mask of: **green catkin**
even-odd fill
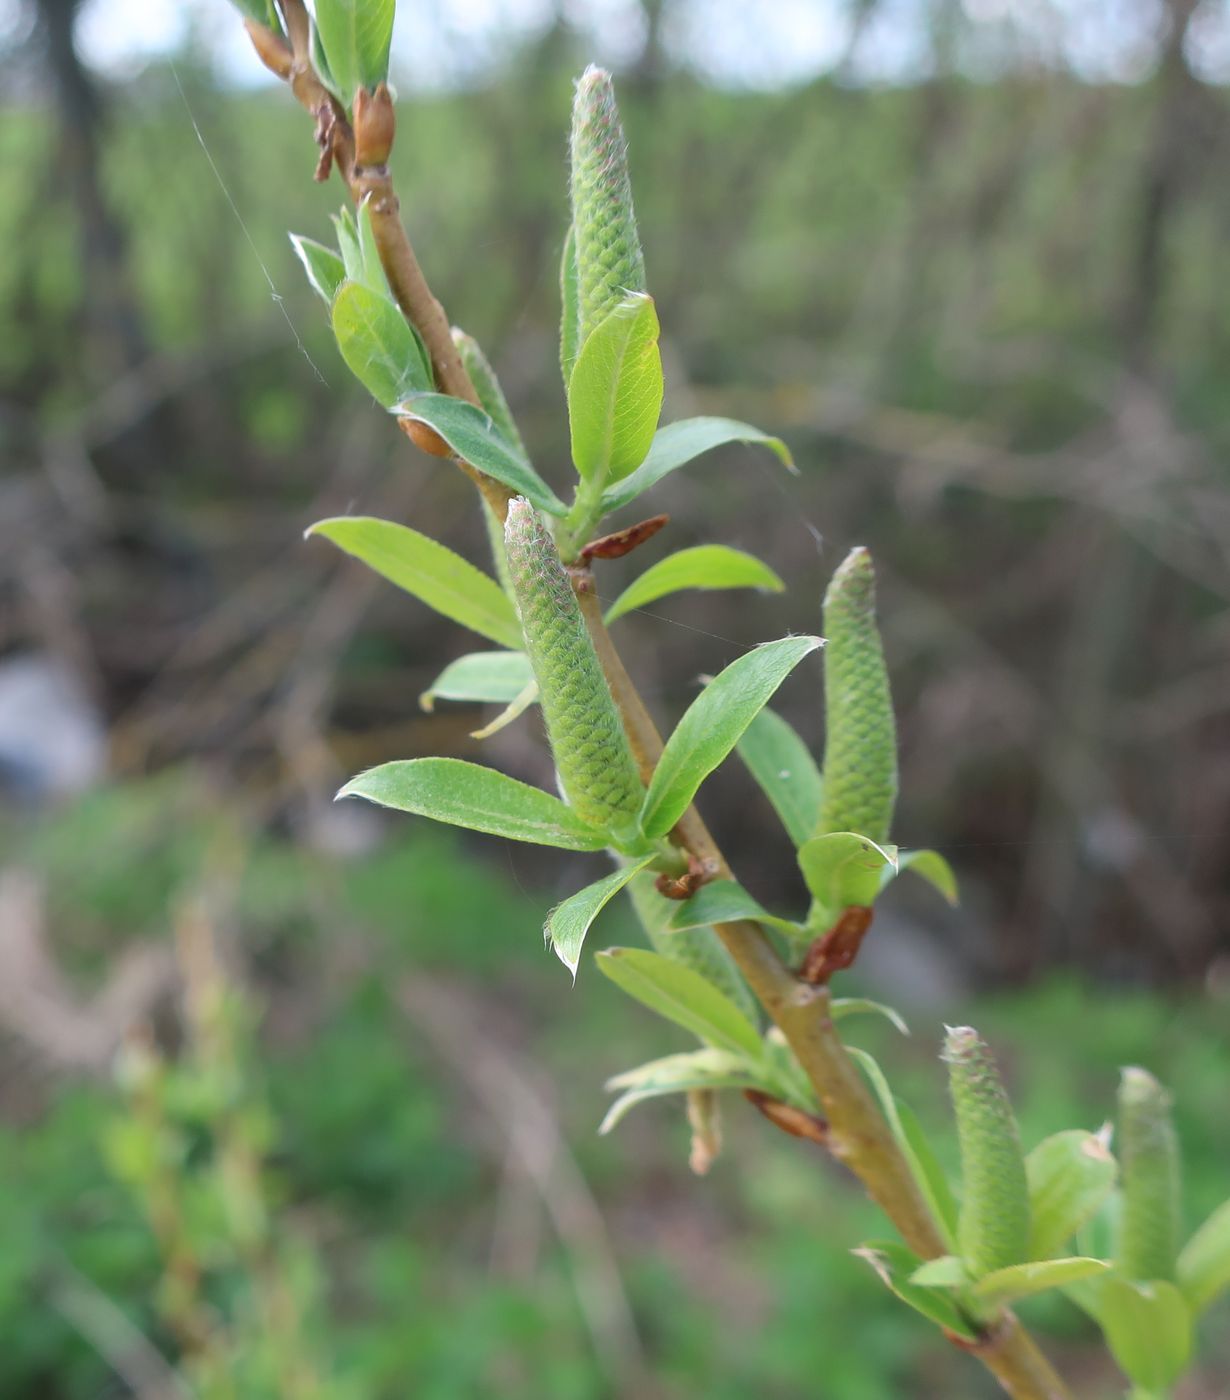
[[[875,616],[875,577],[871,555],[865,548],[855,547],[836,571],[824,599],[826,736],[823,775],[824,784],[817,834],[851,830],[882,845],[888,840],[898,787],[896,733],[889,682]]]
[[[1030,1216],[1025,1165],[1016,1121],[991,1054],[976,1031],[968,1027],[948,1028],[942,1055],[949,1067],[949,1080],[959,1140],[963,1194],[958,1226],[959,1251],[976,1277],[1023,1262],[1028,1256]]]
[[[591,65],[578,81],[574,99],[571,136],[571,196],[578,280],[579,342],[582,346],[592,330],[631,292],[646,291],[643,257],[636,225],[627,160],[626,141],[618,113],[610,73]]]
[[[1180,1173],[1178,1144],[1171,1117],[1171,1097],[1157,1079],[1144,1069],[1131,1067],[1123,1069],[1118,1096],[1118,1147],[1122,1184],[1122,1206],[1117,1263],[1124,1276],[1134,1281],[1173,1280],[1179,1243],[1180,1223]]]
[[[512,591],[520,615],[526,648],[539,689],[541,706],[560,781],[569,803],[583,820],[608,831],[632,826],[644,794],[625,733],[553,539],[531,504],[519,496],[509,503],[504,539]]]
[[[760,1015],[756,1001],[738,971],[731,956],[711,927],[667,932],[667,923],[679,904],[667,899],[656,890],[654,874],[642,871],[627,886],[635,910],[652,948],[657,952],[700,974],[739,1007],[754,1025],[760,1025]]]

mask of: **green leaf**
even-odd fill
[[[898,852],[896,869],[887,868],[881,871],[882,889],[898,874],[908,870],[934,887],[949,904],[955,906],[958,902],[958,889],[956,876],[947,860],[936,851],[918,849],[905,852]]]
[[[908,1163],[917,1185],[928,1203],[950,1249],[954,1246],[957,1215],[956,1205],[946,1178],[916,1118],[908,1106],[894,1095],[878,1062],[867,1052],[853,1046],[846,1046],[847,1051],[863,1068],[876,1094],[891,1131]]]
[[[356,214],[359,249],[362,267],[362,281],[370,289],[392,302],[392,296],[380,256],[372,224],[369,195],[365,197]],[[429,377],[428,384],[432,382]]]
[[[1026,1157],[1026,1174],[1029,1192],[1031,1223],[1029,1251],[1031,1259],[1042,1260],[1056,1256],[1082,1227],[1094,1217],[1114,1187],[1118,1168],[1100,1135],[1075,1128],[1052,1135],[1038,1144]]]
[[[814,833],[821,805],[822,777],[814,759],[804,742],[790,724],[767,706],[758,713],[739,740],[737,752],[771,803],[796,847],[805,843]]]
[[[429,362],[417,334],[394,304],[368,287],[348,280],[337,293],[332,306],[332,327],[342,357],[352,372],[384,408],[391,408],[407,396],[430,386],[432,380]]]
[[[718,880],[703,885],[693,896],[677,905],[667,924],[667,932],[680,932],[713,924],[748,919],[773,927],[790,937],[797,938],[802,935],[802,928],[797,923],[772,915],[740,885],[732,880]]]
[[[490,417],[481,409],[463,400],[435,393],[417,393],[395,406],[397,415],[428,424],[442,437],[459,457],[524,497],[545,513],[559,516],[566,514],[567,508],[537,473],[522,452],[503,437]]]
[[[830,1005],[830,1014],[835,1022],[852,1015],[875,1014],[884,1017],[903,1035],[910,1035],[909,1027],[903,1017],[895,1009],[876,1001],[862,998],[834,998]]]
[[[560,359],[565,389],[568,385],[577,357],[580,327],[579,285],[574,225],[569,224],[561,259],[561,312]]]
[[[607,1089],[624,1091],[608,1110],[599,1128],[600,1135],[611,1131],[634,1106],[649,1099],[697,1089],[755,1088],[761,1081],[742,1056],[711,1048],[667,1056],[612,1077],[606,1084]]]
[[[520,651],[491,651],[466,654],[450,663],[420,698],[420,705],[429,712],[437,699],[456,701],[506,704],[514,701],[534,678],[527,655]]]
[[[882,870],[886,867],[895,868],[897,864],[895,847],[882,848],[866,837],[851,832],[837,832],[811,839],[798,849],[797,858],[806,883],[814,898],[823,909],[835,913],[852,905],[871,906],[881,886]]]
[[[1108,1273],[1112,1266],[1099,1258],[1074,1257],[1029,1262],[1008,1267],[986,1274],[973,1285],[970,1296],[989,1311],[1008,1305],[1020,1298]]]
[[[246,17],[271,29],[276,33],[283,33],[282,26],[273,0],[231,0],[236,8]]]
[[[348,105],[354,92],[345,93],[331,71],[324,50],[317,25],[313,22],[310,29],[312,66],[326,88],[338,101],[345,110]]]
[[[643,462],[635,472],[608,488],[603,495],[603,511],[612,511],[629,503],[664,477],[711,449],[735,442],[758,443],[768,447],[789,469],[794,470],[792,457],[784,442],[742,422],[718,417],[697,417],[676,422],[659,429]]]
[[[1165,1390],[1186,1370],[1191,1353],[1192,1321],[1188,1307],[1178,1289],[1166,1281],[1135,1283],[1113,1274],[1097,1281],[1098,1317],[1109,1347],[1117,1363],[1134,1384],[1147,1390]]]
[[[338,798],[357,796],[383,806],[508,839],[578,851],[596,851],[608,844],[606,834],[584,823],[558,798],[489,768],[452,758],[434,757],[386,763],[355,776],[338,792]]]
[[[315,9],[316,26],[330,72],[344,95],[344,103],[348,106],[359,86],[371,88],[387,79],[395,0],[316,0]]]
[[[1180,1253],[1176,1268],[1178,1284],[1193,1312],[1198,1314],[1210,1305],[1230,1284],[1230,1199],[1215,1210],[1195,1232]]]
[[[470,733],[470,737],[479,740],[489,738],[513,722],[539,699],[539,689],[536,681],[531,679],[503,710],[487,724]]]
[[[591,884],[550,910],[544,929],[548,942],[575,979],[580,955],[585,938],[592,923],[609,901],[639,872],[657,857],[650,856],[619,869],[603,879]]]
[[[437,541],[399,524],[368,517],[336,517],[313,524],[306,534],[323,536],[391,582],[414,595],[445,616],[503,646],[517,648],[521,642],[521,631],[511,601],[496,582]]]
[[[691,588],[712,589],[751,587],[776,592],[784,591],[785,584],[770,568],[747,553],[721,545],[707,545],[682,550],[666,557],[651,567],[619,595],[606,614],[606,623],[671,593]]]
[[[940,1287],[947,1288],[965,1287],[970,1281],[965,1261],[958,1256],[947,1254],[925,1261],[910,1277],[910,1282],[920,1286],[932,1288]]]
[[[366,285],[364,261],[354,214],[350,207],[344,206],[332,217],[338,240],[338,246],[346,272],[347,278],[362,285]]]
[[[740,1009],[700,974],[664,956],[643,949],[613,948],[595,955],[600,969],[623,990],[665,1018],[673,1021],[717,1048],[758,1060],[762,1052],[760,1034]]]
[[[303,266],[310,285],[330,307],[346,277],[344,264],[340,256],[333,250],[313,240],[300,235],[290,234],[293,249]]]
[[[937,1325],[969,1341],[976,1341],[978,1335],[974,1324],[966,1317],[947,1293],[913,1283],[911,1278],[922,1262],[905,1246],[893,1241],[880,1241],[865,1245],[851,1252],[871,1266],[881,1280],[898,1298]]]
[[[643,292],[630,294],[591,332],[579,352],[568,383],[568,402],[573,460],[582,478],[599,482],[618,481],[642,464],[652,444],[661,408],[663,393],[663,377],[658,343],[659,325],[652,298]]]
[[[822,645],[820,637],[800,636],[763,644],[734,661],[709,683],[688,709],[666,743],[650,783],[641,815],[643,830],[652,837],[666,834],[683,815],[704,779],[726,758],[748,725],[798,663]]]

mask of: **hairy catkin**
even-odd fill
[[[541,706],[560,781],[568,801],[582,819],[608,831],[628,828],[636,818],[644,793],[624,730],[553,539],[531,504],[519,496],[509,503],[504,536],[510,582],[521,620],[526,650],[539,688]]]
[[[655,878],[651,872],[641,872],[627,886],[637,915],[654,950],[702,975],[739,1007],[753,1024],[759,1024],[760,1014],[755,1000],[737,969],[731,956],[712,927],[702,927],[681,931],[667,931],[667,924],[679,905],[661,895],[655,887]]]
[[[610,73],[591,65],[578,81],[574,99],[571,136],[571,195],[578,285],[579,341],[582,346],[590,333],[629,292],[646,291],[643,257],[636,225],[627,160],[626,141],[618,113]]]
[[[1118,1095],[1118,1147],[1122,1184],[1122,1204],[1117,1263],[1124,1276],[1134,1281],[1173,1280],[1180,1233],[1180,1173],[1178,1144],[1171,1117],[1171,1097],[1157,1079],[1142,1068],[1130,1067],[1123,1070]]]
[[[816,834],[850,830],[881,844],[888,841],[898,785],[896,733],[889,682],[875,616],[875,578],[871,555],[864,547],[854,548],[835,572],[824,599],[826,731],[822,799]]]
[[[1030,1217],[1026,1172],[1016,1121],[990,1052],[976,1031],[966,1026],[948,1029],[942,1054],[949,1067],[949,1080],[959,1140],[963,1189],[963,1198],[958,1225],[958,1248],[976,1277],[1023,1262],[1028,1256]]]

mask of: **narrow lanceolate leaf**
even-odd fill
[[[809,749],[791,725],[767,705],[757,715],[739,740],[737,752],[770,802],[796,847],[806,842],[815,830],[822,796],[822,778]]]
[[[747,587],[780,593],[786,587],[779,576],[765,564],[745,552],[719,545],[708,545],[685,549],[668,556],[652,566],[629,586],[608,609],[605,620],[608,624],[630,611],[646,606],[660,598],[685,589],[710,590]]]
[[[834,998],[830,1005],[830,1015],[835,1023],[851,1015],[872,1014],[884,1017],[902,1034],[908,1036],[910,1033],[908,1025],[902,1016],[893,1008],[877,1001],[861,998]]]
[[[834,832],[808,840],[799,849],[797,855],[799,867],[823,917],[831,918],[850,906],[871,906],[880,888],[884,871],[895,871],[897,863],[896,847],[883,847],[866,837],[853,832]]]
[[[457,327],[452,327],[451,335],[463,364],[475,388],[481,407],[491,419],[498,433],[527,461],[528,455],[498,377],[478,342],[469,334]]]
[[[567,575],[550,534],[528,501],[517,497],[509,505],[505,530],[507,561],[527,652],[538,684],[543,715],[561,783],[571,805],[589,823],[616,833],[633,829],[643,790],[624,730]]]
[[[566,515],[566,506],[537,473],[521,452],[501,434],[487,413],[466,401],[435,393],[417,393],[396,405],[396,415],[424,423],[433,428],[459,457],[529,500],[540,509],[557,516]]]
[[[505,647],[519,647],[522,635],[511,601],[492,579],[439,543],[406,526],[369,517],[335,517],[310,526],[307,535],[322,535],[399,587],[416,596],[438,612]]]
[[[853,1251],[854,1255],[868,1263],[881,1280],[897,1297],[934,1323],[951,1333],[974,1342],[978,1335],[976,1325],[963,1314],[948,1292],[911,1282],[922,1262],[906,1246],[894,1241],[876,1241]]]
[[[1163,1392],[1181,1376],[1189,1362],[1192,1345],[1192,1321],[1189,1309],[1176,1286],[1161,1280],[1148,1283],[1133,1282],[1115,1275],[1098,1280],[1098,1317],[1112,1355],[1128,1377],[1145,1392]]]
[[[613,948],[597,954],[596,961],[603,972],[623,990],[667,1019],[674,1021],[716,1048],[757,1061],[762,1053],[760,1037],[755,1027],[738,1007],[702,976],[672,960],[644,949]]]
[[[470,737],[479,740],[486,739],[508,726],[538,700],[537,682],[531,679],[495,718],[478,729],[471,732]]]
[[[571,809],[554,796],[493,770],[460,760],[440,757],[391,762],[357,775],[340,790],[337,797],[361,797],[382,806],[508,839],[580,851],[600,850],[606,843],[606,835],[583,822]]]
[[[993,1060],[984,1042],[971,1027],[949,1028],[944,1048],[959,1139],[964,1193],[958,1225],[959,1252],[968,1261],[975,1278],[1024,1262],[1028,1253],[1030,1222],[1025,1166],[1016,1122]]]
[[[372,88],[387,78],[395,0],[316,0],[315,9],[316,26],[330,71],[348,103],[359,86]]]
[[[291,234],[290,239],[295,253],[303,266],[310,285],[330,307],[346,276],[345,267],[341,257],[333,250],[313,240],[300,235]]]
[[[579,348],[580,336],[580,314],[575,232],[570,223],[562,252],[560,273],[561,295],[560,361],[564,385],[567,390]]]
[[[756,647],[724,669],[693,702],[666,743],[650,784],[642,813],[642,828],[649,836],[659,836],[668,832],[685,812],[702,782],[729,754],[748,725],[798,663],[823,644],[819,637],[789,637]]]
[[[915,875],[933,886],[949,904],[956,905],[958,901],[958,889],[956,877],[949,862],[935,850],[915,849],[906,852],[898,852],[896,869],[881,871],[882,882],[886,885],[896,874],[909,870]]]
[[[645,868],[654,857],[650,856],[617,870],[610,875],[584,888],[551,910],[544,926],[547,941],[575,979],[583,943],[591,925],[606,905],[637,873]]]
[[[521,651],[473,652],[458,658],[444,669],[419,700],[424,709],[431,710],[437,699],[456,701],[506,704],[516,699],[533,677],[528,657]]]
[[[615,1076],[607,1081],[606,1089],[623,1091],[607,1112],[599,1129],[600,1134],[609,1133],[636,1104],[653,1098],[696,1090],[756,1087],[760,1080],[743,1057],[712,1048],[664,1057]]]
[[[270,28],[277,33],[281,33],[281,23],[273,0],[232,0],[233,4],[245,17]]]
[[[392,302],[358,282],[348,281],[342,285],[333,302],[332,327],[342,357],[352,372],[384,408],[391,408],[407,396],[429,388],[432,382],[430,366],[420,340],[401,312]]]
[[[634,213],[625,139],[618,113],[610,74],[591,65],[577,83],[573,107],[570,144],[572,223],[575,238],[580,337],[581,345],[627,294],[646,291],[643,259]]]
[[[1171,1117],[1171,1097],[1154,1076],[1142,1069],[1133,1067],[1123,1070],[1119,1091],[1119,1117],[1117,1143],[1122,1175],[1123,1206],[1117,1262],[1123,1277],[1138,1281],[1174,1279],[1180,1228],[1180,1177],[1178,1145]]]
[[[709,923],[678,930],[672,927],[672,918],[679,906],[678,902],[665,898],[656,890],[653,874],[646,872],[637,876],[628,887],[630,899],[654,951],[698,973],[735,1004],[753,1025],[759,1025],[760,1014],[758,1006],[729,953]]]
[[[817,833],[856,832],[882,845],[888,840],[897,790],[896,733],[888,678],[875,618],[875,582],[871,556],[864,548],[855,548],[840,565],[829,586],[824,601],[826,738],[824,760],[824,792]]]
[[[370,196],[365,196],[356,213],[356,221],[362,270],[362,281],[369,289],[390,300],[392,296],[380,256],[371,217]]]
[[[1179,1255],[1176,1272],[1178,1283],[1193,1312],[1198,1314],[1218,1298],[1230,1285],[1230,1199],[1215,1210],[1193,1235]]]
[[[1073,1257],[1023,1263],[984,1275],[971,1289],[972,1298],[984,1308],[990,1310],[1009,1305],[1021,1298],[1052,1289],[1069,1286],[1074,1283],[1107,1274],[1112,1267],[1108,1262],[1093,1258]]]
[[[789,937],[798,938],[804,934],[801,926],[794,922],[771,914],[747,891],[733,879],[708,882],[686,901],[673,904],[667,926],[670,931],[681,931],[714,924],[744,920],[751,920],[774,928]]]
[[[1031,1226],[1029,1257],[1034,1260],[1049,1259],[1060,1254],[1068,1243],[1097,1213],[1113,1188],[1119,1170],[1101,1135],[1076,1129],[1053,1134],[1037,1145],[1026,1157],[1026,1173],[1030,1202]]]
[[[348,206],[344,206],[331,218],[337,235],[338,245],[348,279],[365,286],[364,256],[360,246],[359,234],[353,210]]]
[[[698,417],[672,423],[659,429],[643,462],[635,472],[607,488],[603,496],[603,510],[610,512],[629,503],[664,477],[708,451],[732,443],[761,444],[774,453],[788,469],[795,470],[791,454],[781,439],[768,435],[746,423],[718,417]]]
[[[652,298],[641,292],[619,302],[605,319],[592,330],[579,351],[568,385],[568,403],[573,461],[581,478],[601,483],[618,480],[636,470],[650,449],[661,410],[664,384],[658,341],[659,325]]]

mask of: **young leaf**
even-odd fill
[[[766,705],[755,717],[738,742],[737,752],[771,803],[796,847],[805,843],[814,831],[821,803],[822,776],[807,746],[790,724]]]
[[[548,942],[575,979],[582,946],[591,924],[606,905],[636,874],[650,864],[655,857],[651,856],[621,868],[604,878],[586,887],[551,910],[544,929]]]
[[[977,1328],[961,1311],[947,1292],[912,1283],[912,1276],[922,1263],[905,1245],[891,1241],[881,1241],[865,1245],[851,1252],[871,1266],[883,1283],[902,1301],[945,1330],[972,1342],[978,1340]]]
[[[1194,1314],[1202,1313],[1230,1284],[1230,1199],[1215,1210],[1195,1232],[1179,1255],[1176,1271],[1178,1283]]]
[[[700,1050],[667,1056],[612,1077],[606,1084],[607,1089],[624,1091],[608,1110],[599,1128],[600,1135],[611,1131],[635,1105],[652,1098],[693,1090],[756,1087],[760,1081],[743,1057],[708,1047]]]
[[[322,536],[445,616],[503,646],[517,648],[521,643],[521,632],[511,601],[493,580],[446,547],[408,527],[369,517],[336,517],[313,524],[306,534]]]
[[[1098,1280],[1098,1317],[1109,1347],[1117,1363],[1136,1386],[1148,1391],[1164,1391],[1184,1372],[1190,1358],[1192,1339],[1192,1320],[1187,1305],[1175,1285],[1163,1281],[1135,1282],[1113,1275]]]
[[[565,390],[569,384],[579,348],[580,325],[579,295],[575,229],[570,223],[562,252],[560,273],[561,297],[560,360]]]
[[[789,450],[783,442],[745,423],[717,417],[698,417],[669,424],[658,430],[646,457],[637,470],[611,486],[603,494],[603,507],[606,512],[613,511],[629,503],[664,477],[709,450],[731,443],[760,443],[767,447],[791,470],[795,469]]]
[[[332,218],[337,236],[339,250],[348,279],[365,286],[365,273],[363,256],[360,246],[359,234],[352,209],[348,206],[343,206]]]
[[[950,1186],[914,1114],[905,1103],[894,1095],[878,1062],[867,1052],[853,1046],[847,1046],[847,1051],[863,1068],[875,1092],[887,1122],[911,1169],[911,1173],[928,1203],[950,1249],[955,1247],[957,1212]]]
[[[720,880],[706,883],[689,899],[676,905],[667,925],[668,932],[678,932],[719,923],[748,919],[775,928],[789,937],[798,938],[803,934],[799,924],[770,914],[743,887],[733,880]]]
[[[643,462],[651,446],[661,409],[664,385],[658,342],[659,326],[653,299],[642,292],[629,295],[593,330],[580,350],[568,384],[568,402],[573,460],[581,477],[602,483],[624,478]]]
[[[525,461],[529,460],[525,445],[495,370],[476,339],[455,325],[451,330],[453,342],[478,396],[480,405],[491,419],[500,435]]]
[[[685,549],[668,556],[652,566],[619,595],[605,615],[607,624],[630,611],[644,606],[666,595],[689,588],[709,590],[742,587],[751,587],[779,593],[786,587],[776,573],[751,555],[725,546],[709,545]]]
[[[988,1310],[996,1310],[1020,1298],[1108,1273],[1112,1266],[1104,1260],[1076,1256],[1023,1263],[986,1274],[973,1285],[971,1295],[976,1302]]]
[[[1074,1129],[1052,1135],[1038,1144],[1026,1157],[1026,1173],[1030,1202],[1031,1225],[1029,1255],[1032,1260],[1048,1259],[1060,1253],[1068,1242],[1097,1212],[1113,1188],[1117,1175],[1117,1166],[1100,1134]]]
[[[274,0],[232,0],[238,10],[246,17],[271,29],[276,33],[282,33],[282,28]]]
[[[850,832],[837,832],[813,838],[800,847],[797,854],[798,863],[807,885],[818,905],[824,910],[835,914],[852,905],[872,905],[879,890],[884,869],[895,869],[897,863],[895,847],[883,848],[865,836]]]
[[[613,948],[595,955],[603,973],[629,994],[664,1017],[675,1022],[718,1049],[759,1060],[762,1052],[761,1039],[756,1029],[739,1008],[699,974],[661,955],[643,949]]]
[[[359,248],[363,274],[361,280],[369,289],[391,301],[392,296],[380,256],[371,219],[370,196],[365,196],[356,214]]]
[[[930,1288],[953,1288],[966,1286],[970,1281],[965,1261],[958,1256],[947,1254],[925,1261],[910,1277],[911,1283]]]
[[[465,654],[449,664],[420,698],[421,706],[429,712],[437,699],[506,704],[516,699],[533,678],[528,658],[522,651],[496,651]]]
[[[429,362],[420,340],[401,312],[392,302],[358,282],[347,281],[336,294],[332,310],[332,327],[342,357],[352,372],[383,407],[390,408],[409,395],[430,387],[432,381]]]
[[[909,1036],[910,1032],[907,1024],[902,1016],[895,1009],[876,1001],[862,998],[834,998],[830,1005],[830,1015],[835,1022],[852,1015],[867,1014],[876,1014],[884,1017],[903,1035]]]
[[[643,830],[652,837],[666,834],[682,816],[704,779],[724,760],[754,717],[800,661],[823,644],[819,637],[790,637],[758,646],[726,667],[696,698],[668,739],[649,786],[641,816]]]
[[[907,870],[931,884],[951,906],[958,903],[958,890],[956,877],[949,863],[942,855],[932,850],[916,849],[906,852],[899,852],[895,869],[881,870],[882,889],[898,874]]]
[[[330,72],[344,95],[344,102],[348,106],[358,86],[373,88],[387,77],[395,4],[395,0],[316,0],[315,11],[316,26]]]
[[[333,250],[303,235],[290,234],[290,240],[295,253],[303,266],[310,285],[330,308],[346,276],[344,264],[340,256]]]
[[[461,760],[441,757],[390,762],[355,776],[338,792],[338,798],[357,796],[386,807],[509,839],[579,851],[596,851],[606,846],[606,835],[582,822],[571,809],[554,796],[493,770]]]
[[[490,737],[513,722],[540,698],[537,683],[532,678],[493,720],[469,734],[473,739],[482,740]]]
[[[394,407],[397,415],[425,423],[434,429],[463,460],[504,484],[548,514],[563,516],[568,509],[517,449],[503,438],[487,413],[466,401],[435,393],[416,393]]]

